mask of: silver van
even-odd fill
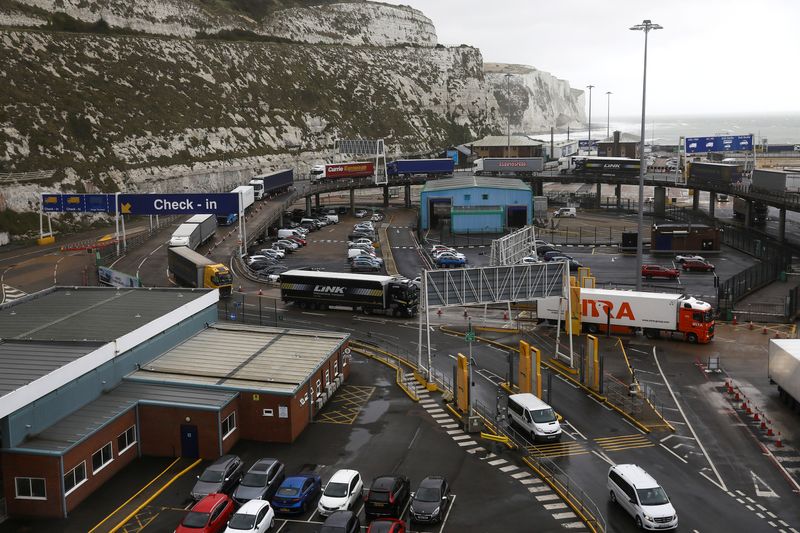
[[[569,217],[573,218],[576,217],[576,207],[564,207],[560,208],[553,213],[553,217],[559,218],[564,217]]]
[[[508,412],[511,423],[523,429],[526,435],[530,437],[531,441],[556,441],[560,439],[562,431],[554,410],[547,404],[531,393],[512,394],[508,398]]]
[[[649,530],[656,530],[675,529],[678,524],[678,517],[676,512],[663,488],[659,486],[655,479],[640,467],[633,464],[619,464],[609,468],[607,485],[611,501],[617,503],[634,518],[637,527]]]

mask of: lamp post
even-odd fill
[[[510,79],[512,75],[510,73],[506,73],[505,76],[507,84],[507,146],[506,157],[510,157],[510,110],[511,106],[510,95]]]
[[[588,133],[588,147],[589,155],[591,155],[591,127],[592,105],[592,89],[595,87],[591,84],[586,86],[589,90],[589,104]]]
[[[610,136],[610,95],[614,93],[608,91],[606,92],[607,98],[607,138],[611,137]]]
[[[644,193],[643,195],[645,164],[645,153],[646,87],[647,61],[647,49],[648,35],[649,31],[653,30],[664,29],[660,25],[653,23],[648,18],[641,23],[630,28],[630,30],[639,31],[643,31],[645,37],[644,54],[643,77],[642,108],[640,150],[639,192],[637,230],[637,237],[636,286],[637,290],[641,290],[642,286],[641,267],[642,269],[642,261],[643,207]]]

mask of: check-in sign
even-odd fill
[[[225,215],[239,212],[239,195],[230,193],[193,193],[189,194],[120,194],[118,200],[119,214],[140,215],[185,214],[206,214]]]

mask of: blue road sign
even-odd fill
[[[86,194],[84,197],[84,207],[87,212],[106,212],[113,211],[113,195],[105,194]]]
[[[589,142],[591,142],[587,139],[588,140],[579,140],[578,142],[580,150],[581,149],[589,149]],[[596,149],[598,145],[598,140],[592,140],[591,143],[591,147],[592,149]]]
[[[85,206],[84,195],[80,194],[70,194],[68,195],[63,195],[63,210],[67,212],[85,212]]]
[[[191,193],[187,194],[120,194],[119,199],[119,214],[142,215],[179,214],[206,214],[225,215],[239,211],[239,195],[230,193]]]
[[[60,194],[42,194],[42,210],[45,212],[63,212],[63,196]]]
[[[753,135],[735,135],[732,136],[687,137],[685,140],[685,150],[686,154],[693,153],[721,152],[730,151],[751,151],[753,148]]]

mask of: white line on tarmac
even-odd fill
[[[668,381],[662,369],[656,353],[655,347],[653,347],[653,356],[664,383],[687,425],[694,438],[716,476],[719,484],[715,483],[724,491],[728,491],[724,482],[702,443],[699,439],[693,427],[689,422]],[[701,472],[701,475],[707,476]]]
[[[660,446],[664,448],[665,450],[669,452],[685,464],[688,464],[688,461],[678,455],[672,450],[660,442]]]
[[[595,450],[592,450],[593,455],[594,454],[602,460],[607,463],[611,466],[614,466],[614,462],[604,454],[599,452]]]

